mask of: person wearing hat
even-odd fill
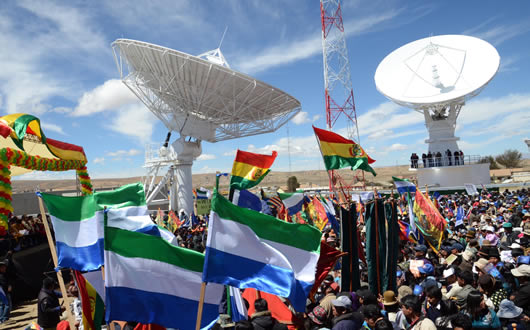
[[[323,307],[319,306],[315,306],[312,311],[308,314],[308,320],[309,318],[311,324],[309,328],[312,329],[331,328],[328,321],[327,316],[326,310]]]
[[[495,278],[489,274],[482,274],[478,279],[479,291],[484,294],[487,298],[486,303],[487,306],[496,310],[498,310],[501,301],[509,296],[504,289],[501,284],[496,282]]]
[[[449,299],[457,294],[461,288],[458,283],[457,281],[455,268],[451,267],[443,271],[443,277],[445,281],[445,285],[442,288],[442,292],[443,296],[445,299]]]
[[[335,282],[331,283],[325,287],[324,291],[325,295],[321,300],[319,305],[325,309],[327,314],[328,319],[331,319],[333,313],[333,309],[332,300],[334,300],[337,298],[336,295],[339,290],[338,284]]]
[[[383,292],[383,298],[382,302],[384,309],[387,313],[388,319],[395,327],[397,314],[399,311],[399,304],[394,292],[394,291],[390,290]]]
[[[517,238],[518,234],[513,232],[513,226],[511,222],[504,222],[502,226],[503,230],[504,230],[504,234],[500,241],[501,243],[505,243],[509,245],[513,244]]]
[[[522,330],[527,329],[522,319],[522,315],[523,309],[515,305],[510,299],[505,299],[501,301],[499,309],[496,315],[499,317],[503,329],[513,329]]]
[[[485,228],[486,234],[485,239],[489,241],[491,246],[497,246],[499,242],[499,238],[498,237],[495,233],[495,229],[494,227],[490,225],[491,226],[486,226],[486,230]]]
[[[515,291],[515,296],[513,300],[516,306],[523,308],[525,315],[530,316],[530,281],[529,283],[530,276],[530,265],[524,264],[510,271],[516,277],[520,284],[519,290]]]
[[[362,323],[356,319],[353,312],[351,311],[352,303],[348,296],[343,295],[331,301],[333,308],[333,312],[332,329],[346,330],[353,329],[359,329]]]
[[[500,259],[500,254],[497,248],[495,247],[490,247],[488,254],[488,261],[495,266],[497,266],[501,260]]]
[[[7,271],[7,260],[0,260],[0,287],[3,291],[6,297],[7,301],[8,302],[4,302],[1,298],[0,301],[0,324],[5,322],[9,319],[10,309],[11,309],[10,300],[11,284],[10,286]]]
[[[451,253],[455,255],[457,255],[463,251],[464,250],[464,246],[462,244],[458,243],[454,243],[451,247]]]

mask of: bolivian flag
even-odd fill
[[[240,190],[248,189],[255,186],[260,183],[269,172],[272,165],[277,155],[277,151],[273,151],[271,155],[264,155],[238,150],[236,156],[233,166],[231,177],[230,187]]]
[[[353,170],[359,169],[370,172],[376,177],[376,172],[368,165],[376,161],[371,159],[361,147],[353,141],[345,138],[335,133],[325,130],[317,128],[313,126],[314,131],[319,143],[325,165],[327,170],[331,170],[349,167]]]
[[[416,226],[419,230],[427,242],[436,253],[438,252],[447,224],[443,216],[439,212],[431,201],[423,195],[419,189],[417,189],[414,201],[414,206],[413,210],[417,218],[416,222]]]
[[[83,316],[82,321],[85,330],[97,330],[101,329],[101,325],[104,317],[104,303],[102,298],[104,287],[102,275],[102,271],[98,271],[82,274],[78,271],[75,271],[75,278],[80,292]],[[92,280],[92,284],[89,282],[87,276]]]

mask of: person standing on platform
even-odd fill
[[[427,156],[424,152],[422,155],[422,157],[423,167],[426,168],[427,166]]]
[[[428,167],[433,167],[434,165],[433,159],[433,155],[430,150],[427,155],[428,163]]]
[[[438,151],[436,154],[436,165],[437,167],[441,167],[442,165],[442,156],[441,152]]]
[[[448,148],[446,152],[447,162],[448,166],[452,166],[452,154],[450,150]]]
[[[454,161],[455,165],[456,166],[460,165],[459,158],[459,154],[458,150],[453,152],[454,157]]]

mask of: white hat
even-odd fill
[[[521,248],[521,244],[520,246],[519,244],[514,242],[515,243],[513,243],[508,247],[511,249],[519,249]]]
[[[455,274],[455,272],[454,268],[449,268],[443,271],[443,277],[446,278],[447,278]]]
[[[486,231],[495,232],[495,230],[493,226],[487,226],[486,229]]]

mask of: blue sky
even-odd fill
[[[89,160],[88,168],[92,178],[142,176],[145,143],[163,143],[167,130],[120,81],[110,44],[117,38],[129,38],[157,44],[195,55],[218,47],[224,28],[229,27],[221,49],[231,67],[279,88],[300,100],[303,111],[288,124],[289,136],[285,126],[274,133],[213,144],[203,142],[203,154],[194,164],[193,173],[230,171],[236,149],[267,153],[276,150],[279,155],[272,169],[281,171],[324,168],[310,125],[325,128],[324,89],[319,1],[242,1],[162,1],[23,1],[5,0],[0,7],[0,114],[20,112],[33,114],[40,117],[46,136],[83,146]],[[464,107],[457,122],[457,134],[461,139],[459,145],[465,154],[496,155],[509,148],[527,152],[523,139],[530,136],[530,45],[530,2],[466,1],[343,1],[343,11],[354,93],[362,145],[376,162],[375,167],[407,163],[411,152],[424,152],[427,134],[422,115],[391,103],[376,90],[373,77],[378,64],[391,51],[409,42],[432,35],[465,34],[479,37],[493,44],[501,55],[501,70],[483,92]],[[71,178],[74,174],[31,173],[23,178]],[[339,129],[345,126],[339,120],[335,127]]]

